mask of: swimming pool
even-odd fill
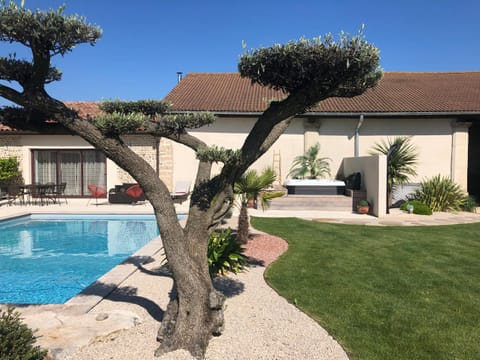
[[[62,304],[75,295],[137,250],[159,235],[157,224],[154,215],[73,215],[44,214],[26,216],[10,220],[0,221],[0,303],[25,304]]]

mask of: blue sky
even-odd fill
[[[162,99],[177,83],[177,72],[233,72],[237,70],[237,61],[242,52],[242,41],[246,41],[247,49],[295,40],[303,36],[310,38],[327,33],[338,34],[341,30],[354,34],[365,23],[365,38],[381,50],[381,65],[387,71],[457,71],[480,70],[480,2],[472,0],[399,0],[393,1],[323,0],[229,0],[141,0],[137,1],[115,0],[71,0],[66,2],[66,13],[77,13],[103,28],[103,36],[96,46],[82,45],[63,58],[54,59],[54,63],[63,71],[63,80],[48,87],[48,91],[55,97],[62,100],[141,99]],[[26,8],[57,8],[65,0],[25,0]],[[0,56],[4,56],[14,50],[2,42]]]

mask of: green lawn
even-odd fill
[[[321,223],[294,219],[252,218],[252,224],[255,228],[283,238],[289,242],[289,251],[268,268],[265,276],[269,284],[282,295],[316,320],[335,338],[339,341],[352,359],[436,359],[480,359],[480,224],[418,227],[383,227]]]

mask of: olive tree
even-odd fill
[[[336,42],[331,36],[311,40],[303,39],[299,41],[245,52],[239,62],[239,73],[255,83],[283,91],[285,97],[281,100],[271,102],[265,112],[261,114],[240,149],[225,149],[209,145],[191,134],[188,130],[212,123],[215,119],[212,114],[172,114],[165,103],[154,101],[122,102],[108,102],[103,104],[104,114],[94,119],[81,117],[78,113],[48,94],[45,87],[48,83],[61,80],[61,72],[52,65],[53,57],[71,52],[75,46],[84,43],[94,45],[101,36],[101,30],[80,17],[64,15],[63,9],[43,11],[39,10],[31,11],[12,2],[2,1],[0,8],[0,41],[22,44],[31,50],[31,58],[22,60],[9,55],[0,59],[0,95],[18,106],[0,109],[0,122],[15,128],[52,133],[56,127],[80,136],[130,174],[141,186],[155,213],[168,261],[173,274],[176,295],[167,306],[157,337],[160,343],[155,355],[178,349],[186,349],[197,358],[202,358],[212,334],[219,334],[223,326],[223,296],[212,286],[207,263],[207,243],[209,234],[232,204],[234,182],[280,137],[295,116],[301,114],[322,100],[332,96],[350,97],[360,94],[377,83],[380,77],[378,50],[364,40],[362,35],[351,37],[342,34]],[[186,224],[182,227],[177,219],[174,205],[167,187],[148,163],[128,147],[123,136],[139,129],[145,134],[169,139],[189,147],[195,152],[199,161]],[[211,177],[213,162],[223,163],[220,173]]]

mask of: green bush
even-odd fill
[[[458,184],[454,183],[449,177],[441,177],[439,174],[429,179],[421,181],[420,188],[415,191],[414,195],[414,199],[422,202],[429,206],[434,211],[456,211],[461,210],[465,200],[466,194],[461,189]]]
[[[211,232],[208,243],[208,262],[210,274],[212,278],[219,274],[223,275],[227,272],[232,272],[236,274],[244,269],[248,265],[247,258],[243,255],[244,249],[236,240],[236,237],[231,234],[231,229],[230,228],[222,230]]]
[[[16,157],[10,157],[6,158],[0,158],[0,188],[7,188],[11,184],[23,184],[23,178],[20,170],[18,161]]]
[[[5,360],[43,360],[47,354],[47,350],[42,349],[38,346],[34,346],[36,339],[31,329],[21,321],[19,312],[14,311],[14,307],[8,307],[6,311],[0,310],[0,359]]]
[[[400,207],[401,210],[405,211],[409,210],[407,208],[408,204],[413,206],[413,212],[414,214],[423,215],[432,215],[433,212],[429,206],[417,200],[410,200],[410,201],[403,203]]]
[[[476,201],[475,197],[471,196],[466,196],[462,205],[462,209],[465,211],[470,212],[476,212],[476,209],[478,205]]]

